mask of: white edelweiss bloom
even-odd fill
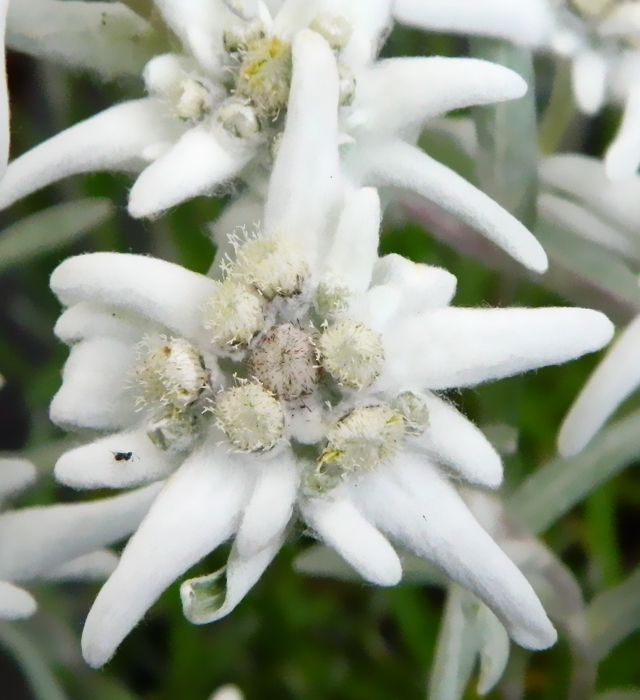
[[[631,176],[640,166],[640,5],[633,0],[485,0],[396,0],[395,15],[399,21],[427,29],[498,37],[548,52],[571,61],[573,91],[579,110],[590,115],[597,113],[607,101],[624,107],[623,120],[614,139],[608,148],[605,159],[607,176],[616,180]]]
[[[255,15],[232,1],[226,4],[251,18],[245,21],[219,0],[157,1],[166,21],[185,43],[185,55],[161,54],[150,60],[143,73],[149,97],[119,104],[56,135],[12,162],[0,190],[0,206],[5,207],[27,194],[67,176],[97,170],[122,170],[141,172],[130,193],[129,210],[134,217],[154,216],[188,198],[213,192],[240,176],[259,194],[263,192],[279,144],[291,94],[291,113],[305,112],[305,122],[298,120],[311,139],[339,140],[344,174],[354,185],[410,189],[461,218],[527,266],[542,273],[548,264],[543,249],[525,227],[485,194],[413,145],[425,121],[454,109],[518,98],[526,92],[526,84],[515,72],[485,61],[461,58],[402,58],[374,61],[379,43],[390,21],[390,1],[344,3],[337,0],[287,0],[271,15],[262,3],[255,3]],[[306,150],[296,160],[300,166],[309,167]]]
[[[108,253],[87,254],[66,260],[52,275],[51,286],[66,309],[55,328],[59,337],[73,347],[51,409],[52,419],[62,425],[94,428],[111,434],[64,454],[55,467],[58,480],[78,488],[119,487],[152,482],[172,474],[122,556],[121,562],[97,598],[85,626],[82,649],[90,665],[102,665],[167,586],[218,545],[233,537],[232,551],[225,570],[183,583],[181,591],[186,616],[196,623],[210,622],[229,613],[252,587],[281,546],[294,512],[372,584],[395,585],[401,577],[401,564],[389,539],[432,561],[488,604],[519,644],[536,649],[550,645],[556,636],[529,584],[468,511],[449,476],[494,488],[503,478],[500,458],[478,429],[434,391],[472,385],[570,359],[603,346],[612,337],[612,325],[601,313],[583,309],[470,309],[449,307],[456,279],[442,269],[414,264],[396,255],[377,258],[380,203],[375,189],[341,187],[337,146],[318,137],[315,150],[291,111],[273,170],[261,232],[233,238],[220,278],[216,280],[146,256]],[[315,168],[292,167],[297,158],[310,156]]]
[[[581,154],[558,154],[544,159],[540,165],[540,177],[544,190],[539,199],[539,215],[553,224],[619,255],[635,267],[640,259],[640,176],[633,176],[622,182],[613,182],[608,179],[604,165],[600,160]],[[640,364],[636,361],[640,349],[640,318],[635,318],[621,334],[583,388],[563,422],[558,439],[559,452],[564,456],[572,456],[583,449],[622,403],[640,386]]]
[[[159,488],[155,485],[113,498],[99,500],[88,503],[33,507],[5,511],[0,514],[0,619],[17,619],[30,616],[36,609],[36,602],[30,594],[16,584],[30,581],[91,580],[104,580],[115,568],[117,557],[110,552],[98,550],[127,536],[138,526]],[[4,506],[6,500],[19,494],[35,482],[36,470],[30,462],[17,458],[0,458],[0,508]]]

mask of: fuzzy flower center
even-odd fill
[[[285,401],[290,401],[313,392],[318,380],[319,369],[316,359],[316,348],[310,335],[288,323],[273,327],[261,340],[249,357],[248,364],[249,371],[266,389]]]

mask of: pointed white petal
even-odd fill
[[[543,193],[539,195],[537,203],[539,216],[552,224],[557,225],[585,239],[608,249],[636,259],[640,258],[640,239],[636,236],[622,232],[618,226],[612,226],[605,222],[581,205],[567,199],[547,193]]]
[[[157,216],[164,211],[188,199],[201,195],[211,195],[216,188],[235,178],[254,153],[254,148],[240,139],[235,139],[223,133],[221,129],[210,130],[203,127],[196,127],[186,132],[171,149],[144,170],[136,181],[130,193],[128,210],[131,215],[136,218]]]
[[[63,564],[43,573],[42,578],[49,581],[103,581],[111,575],[117,566],[119,559],[116,554],[108,550],[99,550],[79,557]]]
[[[534,649],[546,648],[555,642],[557,636],[532,588],[520,571],[476,521],[454,488],[437,470],[424,463],[416,463],[407,455],[386,470],[374,471],[353,490],[354,498],[365,514],[384,531],[418,554],[434,562],[456,581],[480,597],[502,621],[512,638],[523,647]]]
[[[521,44],[538,46],[544,43],[552,28],[551,5],[544,0],[520,0],[516,3],[511,0],[428,0],[396,0],[394,13],[397,21],[432,31],[450,32],[468,35],[481,35],[506,39]]]
[[[612,182],[607,175],[602,161],[582,154],[574,153],[554,155],[542,160],[539,171],[542,184],[568,194],[580,200],[582,204],[607,220],[629,229],[635,235],[640,226],[640,177],[635,176],[621,181]]]
[[[287,451],[281,454],[273,460],[262,465],[261,472],[258,474],[253,492],[245,510],[234,544],[239,557],[243,559],[250,559],[271,544],[273,540],[279,539],[291,518],[300,480],[300,469],[293,454]]]
[[[582,450],[623,401],[640,386],[640,363],[638,359],[640,351],[640,317],[636,317],[618,338],[581,391],[564,421],[559,434],[558,445],[560,453],[567,458]]]
[[[112,655],[117,647],[169,584],[203,557],[231,536],[238,526],[242,507],[248,498],[251,482],[244,466],[225,452],[205,445],[200,451],[193,454],[174,475],[157,498],[147,516],[123,552],[119,566],[100,592],[86,620],[82,640],[83,655],[92,667],[102,666]]]
[[[372,188],[361,188],[348,197],[341,215],[332,245],[325,263],[325,272],[330,276],[335,276],[345,283],[356,294],[364,293],[368,289],[377,255],[381,215],[380,200],[377,191]]]
[[[190,271],[180,266],[147,256],[115,253],[94,253],[69,258],[56,268],[51,277],[51,288],[63,304],[68,306],[82,301],[97,302],[131,311],[154,321],[187,338],[198,338],[202,332],[202,308],[210,297],[214,283],[206,277]]]
[[[79,489],[106,488],[124,488],[153,482],[164,479],[175,471],[184,459],[185,454],[171,450],[162,450],[153,444],[144,430],[112,434],[92,443],[72,449],[61,456],[55,466],[55,477],[60,483]],[[131,453],[131,458],[127,460],[116,460],[117,453]]]
[[[0,619],[21,619],[29,617],[36,611],[36,602],[28,592],[9,583],[4,581],[0,581]]]
[[[104,170],[139,171],[146,164],[142,156],[144,149],[159,142],[174,141],[184,129],[180,122],[168,115],[165,106],[153,99],[146,98],[119,104],[69,128],[35,147],[10,163],[5,177],[0,184],[0,208],[4,208],[21,198],[52,183],[72,175]]]
[[[371,146],[361,153],[362,176],[366,184],[374,186],[386,186],[403,188],[418,193],[452,213],[500,247],[524,265],[537,272],[545,272],[548,264],[546,254],[534,236],[516,219],[492,199],[456,173],[413,146],[399,141],[376,147]]]
[[[631,177],[636,174],[640,163],[640,87],[636,87],[630,91],[625,104],[623,118],[615,137],[605,155],[605,163],[607,176],[613,180],[620,180]]]
[[[577,105],[586,114],[593,115],[601,109],[605,98],[608,67],[606,59],[601,52],[585,48],[572,61],[572,77],[573,89]]]
[[[397,254],[390,254],[378,259],[374,268],[372,282],[373,286],[392,284],[400,286],[404,290],[400,308],[405,313],[417,313],[426,309],[447,306],[452,300],[455,294],[457,284],[457,280],[455,276],[442,268],[413,262]]]
[[[124,311],[98,302],[80,302],[65,310],[58,319],[54,328],[55,335],[62,341],[69,345],[85,340],[100,337],[108,337],[136,344],[151,328],[151,323],[133,313]]]
[[[153,0],[155,4],[162,14],[165,21],[191,50],[199,63],[209,70],[215,71],[219,69],[219,53],[222,49],[222,34],[228,23],[233,22],[237,23],[237,18],[218,0]]]
[[[82,503],[35,507],[6,512],[0,515],[0,577],[12,580],[27,580],[37,577],[61,564],[123,539],[137,528],[160,489],[160,485],[152,485],[123,495]]]
[[[371,583],[382,586],[394,586],[400,581],[402,574],[401,563],[394,549],[380,532],[373,527],[349,499],[310,498],[303,501],[300,505],[302,516],[306,522],[323,542],[333,548],[362,576]]]
[[[599,349],[611,340],[615,328],[604,314],[589,309],[569,308],[538,308],[477,309],[447,307],[400,319],[390,326],[384,336],[386,364],[380,386],[418,386],[435,389],[470,386],[494,379],[510,376],[544,366],[563,363]]]
[[[402,312],[402,307],[405,297],[405,290],[398,284],[391,283],[372,287],[362,296],[351,303],[349,310],[350,315],[379,333],[384,333],[387,328]]]
[[[115,430],[136,425],[140,420],[140,415],[135,413],[135,395],[129,388],[132,368],[137,362],[137,351],[135,346],[110,338],[103,337],[82,342],[72,347],[63,371],[63,383],[53,399],[50,408],[50,419],[60,426],[93,428],[99,430]]]
[[[455,476],[469,482],[492,488],[498,487],[502,480],[503,471],[500,457],[481,431],[452,405],[428,392],[421,394],[426,402],[429,413],[429,423],[425,432],[420,436],[407,438],[407,445],[413,449],[424,450],[454,472]]]
[[[185,581],[181,586],[180,591],[185,617],[194,624],[209,624],[227,615],[239,604],[246,594],[255,584],[282,546],[283,537],[281,532],[280,535],[267,544],[265,548],[246,558],[239,556],[237,550],[233,547],[226,566],[213,574]]]
[[[271,176],[265,212],[265,228],[268,233],[281,233],[297,242],[304,251],[312,268],[321,257],[330,231],[334,230],[341,204],[341,174],[338,156],[338,74],[334,55],[326,42],[314,32],[303,30],[295,39],[293,50],[293,76],[285,128]]]
[[[9,458],[0,458],[0,499],[5,499],[11,497],[20,493],[35,483],[37,474],[35,466],[29,461],[23,459]]]
[[[9,105],[7,89],[7,81],[5,59],[3,59],[2,66],[0,72],[0,180],[4,175],[9,155],[10,130],[9,117]],[[5,48],[4,44],[6,19],[9,0],[0,0],[0,45],[1,55],[5,57]]]
[[[366,131],[388,135],[408,127],[421,125],[429,119],[456,109],[477,105],[489,104],[522,97],[527,91],[527,82],[512,70],[491,62],[472,58],[449,58],[437,57],[395,58],[377,62],[371,69],[359,76],[353,113],[363,109],[368,117],[362,126]]]
[[[31,0],[11,3],[7,20],[7,44],[9,48],[74,68],[93,70],[108,80],[123,75],[139,76],[145,64],[153,55],[157,38],[154,31],[148,23],[123,4],[111,2],[61,2],[57,0]]]

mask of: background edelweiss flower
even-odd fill
[[[450,2],[422,2],[418,0],[398,0],[394,14],[399,21],[427,29],[502,38],[540,50],[550,51],[559,57],[570,59],[574,97],[581,111],[590,115],[598,113],[607,101],[624,106],[623,120],[605,156],[607,175],[613,179],[623,179],[633,174],[640,164],[640,55],[638,40],[640,36],[640,8],[636,2],[621,0],[526,0],[516,3],[507,0],[454,0]]]
[[[85,625],[84,655],[92,665],[102,665],[168,584],[223,541],[235,536],[226,570],[182,584],[184,612],[196,623],[212,621],[230,612],[252,586],[280,548],[295,507],[318,537],[333,547],[369,582],[393,586],[401,576],[401,564],[387,536],[429,559],[482,598],[496,612],[518,644],[535,648],[549,645],[556,636],[528,583],[471,515],[446,474],[495,488],[501,481],[500,458],[476,428],[433,391],[466,386],[568,360],[601,347],[611,338],[612,324],[600,313],[583,309],[469,309],[448,307],[455,289],[455,278],[440,269],[412,264],[396,255],[377,259],[380,206],[376,191],[341,185],[336,141],[322,144],[313,169],[293,167],[309,153],[308,133],[291,117],[283,137],[270,184],[261,235],[244,241],[233,240],[222,281],[216,281],[171,264],[141,256],[101,253],[75,257],[62,264],[51,278],[52,288],[67,308],[55,331],[74,347],[50,413],[57,423],[116,432],[62,456],[55,469],[58,479],[75,487],[123,486],[171,477],[121,558],[121,563],[99,595]],[[143,391],[144,411],[135,412],[135,376],[158,391]],[[261,300],[262,320],[258,324],[247,294]],[[132,453],[136,458],[122,463],[113,452]],[[234,287],[238,304],[229,304],[227,285]],[[318,353],[306,360],[309,347]]]
[[[317,34],[302,30],[293,53],[294,70],[291,112],[305,112],[305,121],[297,119],[311,141],[297,159],[297,167],[309,167],[306,158],[317,153],[312,140],[341,140],[344,171],[353,184],[407,189],[425,197],[456,215],[529,267],[542,273],[548,264],[542,248],[521,223],[481,191],[413,145],[424,122],[453,109],[518,98],[527,90],[523,79],[506,68],[480,60],[435,57],[374,60],[380,37],[390,20],[390,2],[348,4],[327,0],[318,3],[286,2],[272,20],[260,15],[265,28],[281,41],[274,60],[280,60],[296,33],[309,25],[333,42],[333,52]],[[228,82],[249,69],[232,50],[228,55],[223,48],[224,39],[242,20],[214,0],[206,5],[206,23],[203,7],[191,2],[178,12],[172,1],[158,4],[165,18],[190,49],[191,57],[165,54],[151,61],[144,71],[151,96],[115,106],[57,135],[13,161],[0,188],[0,204],[5,207],[28,193],[68,175],[102,169],[142,171],[131,192],[129,210],[135,216],[151,216],[198,194],[210,194],[216,187],[240,175],[256,192],[237,202],[235,211],[245,212],[248,200],[263,193],[285,113],[283,108],[268,119],[248,113],[257,102],[249,95],[241,105],[237,94],[228,98]],[[346,18],[344,48],[330,31],[333,17],[338,25]],[[353,74],[356,92],[345,98],[345,82]],[[254,23],[237,28],[240,37],[255,29]],[[288,94],[291,68],[285,68],[284,89]],[[243,48],[239,55],[248,63],[253,53]],[[258,118],[256,130],[245,125]]]
[[[542,218],[567,232],[597,245],[600,249],[614,253],[620,261],[635,269],[640,258],[640,239],[637,234],[640,223],[640,177],[634,175],[623,182],[611,182],[606,174],[604,163],[598,159],[576,153],[554,155],[541,160],[539,173],[544,189],[539,198],[539,211]],[[637,317],[625,329],[585,385],[565,419],[558,436],[558,446],[561,454],[568,457],[574,455],[583,449],[622,403],[640,386],[640,371],[636,358],[640,344],[639,321]],[[624,273],[633,281],[633,272],[626,267],[620,267],[620,275]]]
[[[159,488],[152,486],[122,496],[94,501],[90,503],[35,507],[5,511],[0,516],[0,619],[14,619],[27,617],[35,612],[36,602],[29,593],[15,584],[29,581],[92,580],[106,578],[115,568],[118,558],[110,552],[97,550],[126,536],[138,526]],[[4,501],[19,494],[35,482],[36,470],[30,462],[17,458],[2,458],[0,462],[0,505],[4,505]]]

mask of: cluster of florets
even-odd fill
[[[148,63],[143,73],[148,93],[166,104],[170,114],[194,125],[210,118],[235,137],[250,138],[263,131],[270,139],[271,155],[276,149],[289,97],[292,75],[292,43],[271,33],[260,20],[229,27],[223,34],[225,80],[213,81],[193,59],[173,54],[158,55]],[[351,26],[344,18],[319,15],[310,23],[309,27],[324,37],[336,53],[340,78],[341,105],[351,104],[355,92],[355,80],[352,73],[339,56],[351,37]]]
[[[381,335],[349,315],[345,285],[334,288],[344,292],[339,313],[334,305],[329,316],[319,315],[318,292],[335,297],[332,286],[314,284],[306,258],[294,243],[281,236],[234,236],[235,255],[223,265],[223,280],[214,282],[214,291],[202,311],[203,346],[197,349],[185,339],[160,336],[155,340],[145,339],[141,346],[145,353],[133,374],[140,390],[137,404],[148,411],[150,439],[165,448],[187,449],[200,432],[214,426],[221,431],[230,450],[244,453],[261,452],[288,445],[307,454],[309,465],[305,485],[315,493],[329,492],[347,475],[367,471],[395,456],[403,437],[420,434],[429,422],[426,404],[419,395],[406,391],[388,402],[375,394],[375,383],[384,368],[384,350]]]
[[[270,33],[262,22],[257,20],[248,24],[231,27],[224,32],[223,43],[228,56],[227,65],[229,78],[228,87],[231,96],[216,113],[216,118],[229,131],[237,136],[247,136],[256,132],[271,129],[285,111],[288,101],[292,75],[292,48],[290,42]],[[347,66],[340,59],[340,54],[347,44],[351,35],[351,25],[341,17],[318,15],[308,27],[323,36],[337,55],[340,78],[341,104],[351,104],[355,90],[355,81]]]

